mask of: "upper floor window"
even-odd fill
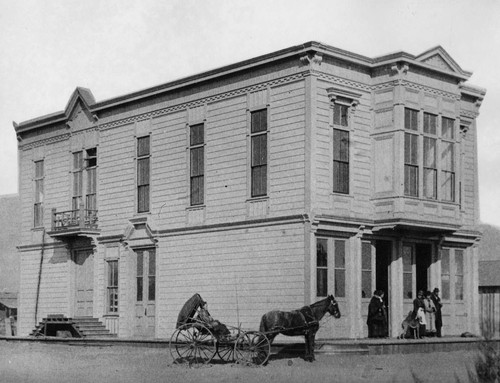
[[[92,148],[83,151],[73,152],[73,161],[72,175],[73,179],[71,208],[75,211],[80,209],[82,207],[88,210],[97,210],[97,204],[96,196],[97,184],[96,174],[97,164],[97,148]],[[86,203],[82,206],[79,206],[84,202]],[[85,200],[82,198],[85,194]]]
[[[190,202],[191,206],[204,204],[204,124],[197,124],[190,126]]]
[[[137,139],[137,198],[138,213],[148,212],[150,208],[150,136],[145,136]]]
[[[97,190],[97,148],[86,149],[86,205],[86,209],[91,210],[97,210],[97,198],[96,194]]]
[[[34,227],[38,227],[43,226],[43,212],[44,190],[44,160],[34,161],[35,169],[35,175],[34,179],[35,187],[34,210]]]
[[[335,128],[333,130],[333,192],[348,194],[349,192],[349,131]]]
[[[454,120],[446,117],[441,117],[441,130],[439,130],[439,116],[426,112],[422,112],[422,125],[419,126],[418,111],[409,108],[405,108],[404,160],[404,195],[417,197],[421,194],[428,199],[439,199],[445,201],[455,201],[455,163]]]
[[[263,109],[257,111],[251,112],[251,197],[263,196],[267,195],[267,166],[268,162],[267,155],[267,109]]]
[[[333,117],[333,121],[334,125],[338,125],[346,127],[348,126],[348,116],[349,106],[344,104],[335,103],[334,106]]]

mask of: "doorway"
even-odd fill
[[[416,278],[416,290],[417,292],[421,290],[425,292],[430,290],[430,270],[432,262],[432,246],[429,244],[416,244],[415,249]]]
[[[135,293],[135,324],[134,335],[138,337],[147,338],[153,338],[155,334],[155,319],[156,309],[155,305],[156,295],[156,257],[155,248],[150,249],[145,249],[135,250],[136,270]]]
[[[384,300],[387,306],[389,296],[389,268],[391,263],[392,253],[392,241],[377,241],[376,244],[375,271],[375,287],[377,290],[381,290],[385,292]]]
[[[75,317],[93,317],[93,286],[94,270],[93,259],[94,259],[92,250],[78,250],[74,252],[75,274]]]

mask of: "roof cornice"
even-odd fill
[[[312,54],[319,54],[319,56],[327,56],[359,65],[369,70],[401,62],[433,72],[452,77],[457,79],[457,83],[465,81],[470,77],[471,73],[462,70],[440,45],[417,56],[412,55],[402,51],[393,53],[375,58],[371,58],[318,42],[310,41],[305,43],[218,68],[207,71],[141,90],[97,102],[95,100],[89,89],[79,87],[74,91],[67,104],[65,110],[19,123],[12,122],[18,134],[43,126],[66,122],[75,106],[80,101],[88,112],[94,115],[104,110],[176,90],[196,84],[212,80],[289,58],[295,56],[301,57]],[[426,57],[431,54],[439,54],[446,63],[450,64],[454,71],[448,71],[418,60]]]

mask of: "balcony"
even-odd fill
[[[52,225],[50,235],[53,237],[61,237],[82,236],[95,235],[99,234],[97,210],[92,210],[80,208],[81,209],[56,212],[56,209],[52,209]]]

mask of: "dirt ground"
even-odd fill
[[[234,364],[221,364],[215,358],[212,364],[195,368],[174,364],[168,348],[152,348],[117,345],[109,346],[89,346],[27,342],[20,342],[0,340],[0,383],[34,382],[38,383],[79,382],[118,382],[122,383],[133,382],[170,382],[195,383],[212,382],[275,382],[433,382],[469,382],[474,380],[469,371],[473,370],[477,354],[470,351],[460,351],[441,353],[382,355],[337,355],[317,354],[315,363],[308,363],[298,356],[272,355],[268,364],[262,367],[251,367]]]

